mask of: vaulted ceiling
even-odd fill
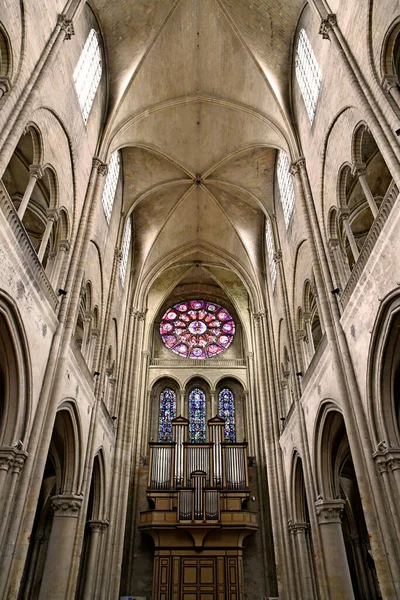
[[[292,40],[304,0],[117,0],[93,0],[92,5],[97,13],[104,35],[109,81],[109,108],[105,139],[108,152],[122,147],[124,178],[124,211],[134,210],[135,260],[138,272],[144,275],[170,255],[172,262],[190,251],[194,262],[201,253],[223,257],[233,265],[239,263],[254,281],[259,280],[263,267],[263,243],[265,215],[273,213],[273,194],[276,148],[287,150],[293,139],[288,109]]]

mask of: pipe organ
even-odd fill
[[[246,509],[250,496],[247,465],[247,443],[224,443],[224,421],[218,417],[208,420],[208,443],[188,443],[189,421],[182,416],[172,421],[173,434],[171,443],[150,442],[149,472],[147,494],[150,510],[141,513],[139,529],[152,536],[155,546],[153,578],[153,600],[244,600],[242,563],[243,543],[244,538],[257,530],[256,515]]]

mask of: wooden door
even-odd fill
[[[216,563],[215,558],[182,558],[181,569],[181,600],[216,600]]]

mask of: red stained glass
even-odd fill
[[[181,302],[168,309],[163,316],[160,325],[160,333],[165,345],[175,353],[186,358],[197,359],[211,358],[226,350],[232,342],[235,331],[235,323],[228,311],[219,305],[201,300],[190,300]]]

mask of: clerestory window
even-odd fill
[[[273,289],[275,288],[277,272],[276,271],[276,265],[274,257],[275,251],[272,228],[269,218],[266,223],[266,240],[268,259],[270,269],[271,279]]]
[[[100,50],[97,36],[95,30],[91,29],[82,51],[73,75],[75,85],[80,105],[83,118],[86,125],[90,113],[102,73],[102,64]]]
[[[311,123],[313,122],[322,79],[322,73],[315,56],[305,30],[301,29],[298,40],[297,52],[296,56],[295,65],[296,76],[305,105]]]
[[[131,241],[131,222],[130,217],[126,223],[125,228],[122,247],[122,255],[119,272],[120,276],[121,283],[124,284],[127,268],[129,253]]]
[[[114,151],[109,160],[107,175],[103,191],[102,197],[102,201],[103,207],[107,222],[109,225],[111,217],[113,205],[115,197],[119,174],[120,168],[120,162],[119,151]]]
[[[277,168],[277,176],[283,210],[286,229],[288,228],[294,209],[294,189],[292,177],[290,173],[290,161],[288,156],[285,152],[281,151],[279,153]]]

